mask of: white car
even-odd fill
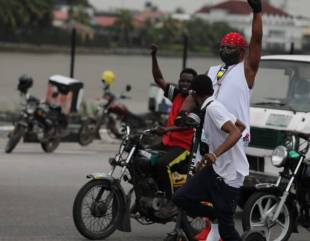
[[[279,168],[274,167],[271,163],[271,154],[275,147],[283,143],[287,133],[295,131],[306,134],[310,133],[310,55],[274,55],[262,57],[258,74],[256,78],[251,100],[250,116],[251,120],[251,141],[247,150],[247,154],[250,165],[251,173],[244,183],[250,194],[250,187],[259,182],[269,182],[274,176],[278,175]],[[245,200],[247,195],[244,195]]]

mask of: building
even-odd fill
[[[264,25],[263,49],[268,50],[289,51],[293,43],[295,50],[301,50],[302,47],[304,27],[296,23],[294,17],[280,9],[273,6],[267,2],[263,0],[263,23]],[[197,11],[194,15],[207,21],[212,23],[221,22],[225,22],[232,27],[244,33],[245,36],[248,41],[250,40],[252,24],[252,10],[246,1],[234,0],[226,1],[210,6],[210,5],[203,7]]]

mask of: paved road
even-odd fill
[[[116,151],[117,145],[99,142],[94,143],[85,148],[81,147],[77,144],[71,143],[62,144],[56,152],[52,154],[44,154],[38,144],[27,144],[21,143],[12,154],[7,154],[3,153],[4,140],[0,138],[0,241],[72,241],[85,240],[75,229],[72,219],[72,206],[75,195],[81,186],[86,182],[85,174],[95,171],[109,171],[109,165],[106,160]],[[115,232],[107,241],[143,241],[147,240],[152,241],[158,241],[163,240],[165,233],[172,229],[172,224],[162,225],[143,226],[133,221],[132,226],[133,231],[129,233]],[[290,240],[299,241],[304,241],[309,240],[309,233],[303,230],[301,235],[295,236]],[[240,222],[238,222],[238,227],[240,230]]]

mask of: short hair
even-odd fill
[[[195,77],[197,76],[197,72],[193,69],[191,68],[186,68],[182,70],[180,74],[180,78],[183,73],[192,74],[194,78]]]
[[[191,90],[195,91],[195,93],[199,96],[203,97],[206,96],[212,96],[214,92],[212,80],[206,75],[204,74],[199,74],[201,75],[197,75],[193,80],[191,84]]]

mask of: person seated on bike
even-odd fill
[[[205,75],[199,75],[193,80],[190,92],[195,101],[205,112],[203,123],[203,133],[201,139],[207,140],[208,147],[208,151],[197,164],[197,171],[196,175],[189,179],[185,185],[176,191],[173,200],[176,205],[187,212],[191,216],[207,217],[211,220],[218,219],[219,234],[224,241],[236,241],[242,240],[234,227],[234,215],[239,197],[240,188],[243,184],[244,179],[249,173],[249,166],[241,138],[245,125],[232,114],[218,101],[212,97],[214,91],[211,79]],[[198,235],[197,240],[206,240],[211,227],[207,227],[203,232]],[[215,225],[212,225],[211,231],[217,230]],[[218,238],[213,240],[220,240],[220,236]]]
[[[102,72],[102,76],[101,79],[102,83],[102,87],[104,91],[104,92],[109,90],[111,86],[115,79],[115,75],[113,71],[109,70],[104,70],[106,71]]]
[[[170,199],[173,192],[173,188],[171,182],[171,173],[176,170],[186,168],[187,166],[185,162],[190,153],[193,134],[192,128],[180,131],[170,131],[165,133],[162,138],[162,141],[158,149],[165,150],[165,152],[157,161],[154,168],[157,175],[159,188],[166,194],[166,198]],[[181,71],[178,83],[178,87],[167,83],[164,79],[159,67],[157,59],[157,46],[152,45],[151,49],[152,63],[152,72],[154,80],[159,87],[163,89],[164,95],[172,101],[172,106],[169,114],[167,126],[168,128],[174,126],[174,122],[180,113],[180,109],[188,93],[189,88],[193,79],[197,74],[195,70],[188,68]]]

